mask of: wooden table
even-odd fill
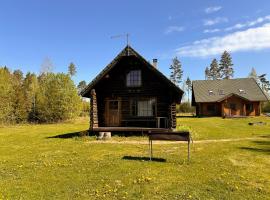
[[[181,131],[175,132],[171,131],[167,132],[150,132],[149,130],[148,134],[149,140],[149,154],[150,160],[152,160],[153,154],[152,143],[153,145],[153,140],[158,140],[175,141],[187,141],[188,145],[188,162],[190,159],[190,145],[191,137],[189,132],[187,131]]]

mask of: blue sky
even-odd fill
[[[54,65],[54,72],[66,72],[68,64],[72,61],[76,64],[78,73],[74,78],[77,84],[80,80],[91,81],[126,45],[124,38],[112,39],[110,37],[117,34],[130,33],[130,39],[132,47],[148,60],[158,58],[158,67],[165,75],[169,75],[169,66],[173,57],[177,55],[182,63],[185,77],[190,76],[192,80],[199,79],[204,79],[204,70],[210,63],[213,58],[219,59],[222,51],[227,50],[231,52],[235,70],[235,77],[246,77],[253,66],[257,70],[258,74],[267,73],[270,79],[269,59],[270,55],[270,4],[269,0],[252,1],[240,0],[215,1],[185,0],[152,1],[138,0],[134,1],[122,0],[107,1],[103,0],[96,1],[84,0],[1,0],[0,5],[0,66],[6,65],[12,69],[20,69],[24,72],[30,71],[39,73],[43,61],[46,57],[50,58]]]

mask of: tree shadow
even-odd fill
[[[251,146],[245,147],[240,147],[240,149],[246,150],[254,152],[261,153],[265,154],[270,155],[270,140],[255,140],[257,141],[252,141],[253,145],[250,147]],[[265,137],[268,138],[268,137],[269,136]]]
[[[88,136],[88,130],[83,130],[85,131],[80,131],[76,132],[66,133],[53,136],[46,137],[47,139],[56,138],[66,139],[78,137]]]
[[[127,160],[142,161],[150,161],[150,158],[149,157],[145,157],[131,156],[123,156],[122,158],[123,160]],[[158,162],[166,162],[166,159],[160,158],[152,158],[151,161]]]

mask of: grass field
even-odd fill
[[[148,145],[139,143],[128,144],[124,141],[147,141],[146,138],[131,137],[127,138],[116,137],[111,140],[121,143],[96,143],[93,137],[78,137],[76,132],[88,129],[88,120],[68,123],[49,125],[24,125],[0,127],[0,199],[253,199],[270,199],[270,118],[259,117],[261,118],[235,119],[205,118],[178,118],[178,124],[192,130],[194,140],[213,140],[207,142],[193,143],[191,163],[186,162],[186,144],[154,144],[154,157],[167,159],[165,160],[147,161]],[[246,124],[251,121],[262,121],[267,122],[266,126],[250,126]],[[231,139],[242,138],[241,141],[220,142],[218,139]]]

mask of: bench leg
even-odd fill
[[[149,138],[149,156],[150,162],[152,159],[152,149],[151,140]]]
[[[190,140],[188,140],[188,161],[190,161]]]

